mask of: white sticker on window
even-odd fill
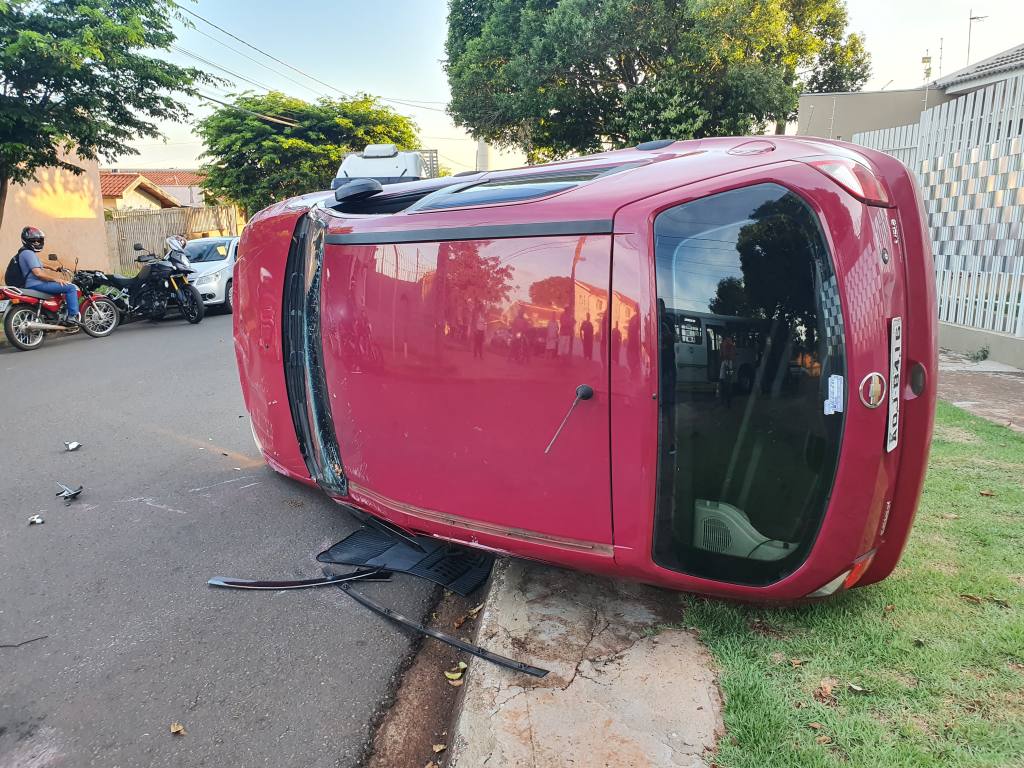
[[[828,383],[828,396],[824,403],[824,415],[830,415],[843,412],[844,408],[844,376],[834,374],[829,376]]]

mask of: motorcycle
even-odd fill
[[[191,324],[198,324],[204,318],[205,310],[200,291],[188,282],[188,276],[193,273],[181,238],[168,238],[168,253],[162,258],[148,252],[137,242],[133,247],[136,252],[144,252],[135,259],[142,266],[138,274],[132,277],[95,271],[80,273],[82,284],[92,290],[105,289],[105,295],[114,302],[121,314],[122,323],[140,319],[161,320],[172,306],[177,308],[183,317]]]
[[[29,351],[39,348],[48,333],[76,333],[80,329],[90,336],[97,338],[108,336],[117,328],[120,319],[118,309],[110,299],[87,288],[78,281],[77,259],[74,272],[64,267],[58,268],[67,280],[79,287],[81,326],[67,324],[67,308],[64,294],[54,295],[30,289],[11,286],[0,286],[0,313],[3,317],[4,332],[9,342],[18,350]],[[58,261],[56,254],[49,254],[48,261]]]

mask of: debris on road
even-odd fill
[[[359,529],[316,557],[322,563],[358,566],[356,571],[340,575],[327,574],[324,578],[280,581],[259,581],[218,577],[208,580],[208,586],[244,589],[274,590],[324,586],[335,584],[354,600],[375,613],[408,629],[433,638],[502,667],[540,678],[548,674],[547,670],[512,659],[426,626],[351,590],[349,581],[367,580],[396,572],[409,574],[438,583],[455,593],[465,596],[480,587],[490,574],[494,559],[491,554],[423,536],[415,536],[399,530],[380,525]],[[458,677],[447,682],[456,687],[462,683],[463,662]],[[466,614],[475,617],[482,608],[482,604]]]
[[[45,522],[41,515],[36,514],[28,517],[28,525],[41,525]]]
[[[68,505],[81,494],[85,487],[81,485],[74,489],[62,483],[58,482],[56,484],[61,490],[55,495],[64,499],[66,505]]]
[[[450,681],[460,680],[468,666],[466,662],[460,661],[458,664],[449,669],[444,672],[445,677]]]
[[[276,580],[251,580],[226,577],[214,577],[208,580],[208,586],[241,589],[266,590],[274,591],[294,589],[311,588],[334,585],[341,582],[354,580],[377,581],[387,581],[392,577],[390,573],[377,570],[358,569],[352,572],[341,574],[326,574],[322,577],[310,579]]]
[[[185,735],[187,732],[185,728],[181,723],[177,722],[172,722],[169,729],[171,734],[176,735]]]
[[[75,441],[65,441],[66,451],[71,452],[78,449],[83,445],[79,442]]]
[[[44,635],[36,637],[18,643],[8,644],[0,644],[0,648],[16,648],[35,642],[39,640],[46,639],[49,635]]]

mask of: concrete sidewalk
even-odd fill
[[[668,591],[517,560],[501,560],[495,567],[476,642],[493,651],[551,670],[540,680],[477,660],[471,662],[460,713],[453,728],[448,765],[461,768],[564,767],[705,768],[721,729],[721,704],[710,656],[696,638],[685,630],[659,628],[682,619],[680,594]]]
[[[990,360],[975,362],[963,355],[942,349],[939,362],[938,395],[940,399],[945,400],[972,413],[1015,430],[1024,432],[1024,370]]]

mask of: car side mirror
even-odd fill
[[[57,255],[52,253],[47,256],[48,261],[57,261],[59,260]]]
[[[377,180],[368,178],[356,178],[341,186],[335,189],[334,195],[337,202],[361,200],[377,194],[382,191],[382,185]]]
[[[141,251],[145,250],[141,243],[135,243],[133,246],[133,250],[136,251]]]

